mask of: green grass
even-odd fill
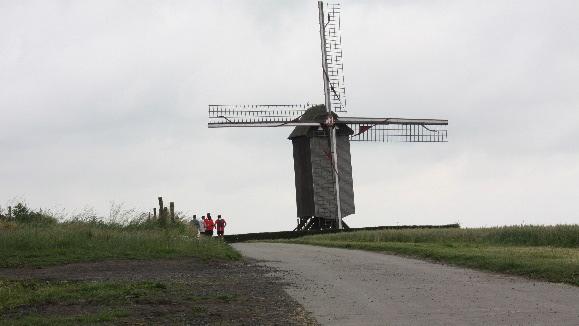
[[[27,280],[0,280],[0,324],[13,325],[64,325],[91,324],[114,321],[120,318],[128,316],[127,310],[119,307],[132,305],[139,300],[156,296],[166,289],[167,285],[157,282],[121,282],[51,281]],[[57,314],[48,314],[36,311],[48,306],[59,307],[64,311]],[[77,309],[85,313],[72,314],[67,310],[70,305],[75,305],[83,307]]]
[[[196,315],[203,315],[208,311],[208,307],[221,304],[229,303],[237,299],[237,295],[226,293],[210,293],[206,295],[196,295],[191,293],[192,284],[179,282],[83,281],[51,281],[29,280],[0,280],[0,325],[91,325],[99,323],[113,322],[116,324],[126,322],[130,323],[142,320],[143,308],[150,315],[159,314],[167,324],[171,324],[183,316],[174,315],[177,311],[189,310],[189,314]]]
[[[0,268],[37,267],[77,262],[88,262],[112,259],[152,259],[186,257],[195,257],[205,260],[237,260],[241,255],[221,240],[202,237],[197,240],[195,228],[179,220],[175,221],[138,219],[123,223],[106,222],[95,217],[77,219],[61,223],[46,212],[29,210],[24,204],[19,204],[14,209],[10,218],[0,215]],[[211,290],[209,294],[195,289],[204,287],[187,279],[172,279],[168,282],[150,281],[50,281],[34,279],[24,280],[0,279],[0,325],[83,325],[128,323],[147,324],[151,318],[162,324],[179,324],[196,316],[202,320],[212,306],[222,304],[235,304],[236,296],[227,292]],[[207,281],[215,284],[215,278]]]
[[[84,304],[98,304],[102,303],[113,304],[121,304],[133,299],[147,296],[160,290],[166,289],[166,285],[158,282],[104,282],[64,281],[14,280],[4,280],[0,282],[0,312],[11,310],[24,306],[51,304],[67,305],[81,302]]]
[[[546,246],[573,248],[579,248],[579,225],[557,225],[555,226],[516,226],[484,228],[417,229],[363,231],[307,236],[301,239],[310,239],[340,241],[367,242],[395,242],[418,243],[456,243],[494,245]]]
[[[13,326],[24,325],[69,325],[92,325],[113,322],[128,316],[126,310],[110,308],[111,309],[105,309],[97,313],[85,313],[71,316],[49,315],[31,314],[15,319],[8,319],[0,320],[0,325],[9,325]]]
[[[183,257],[197,257],[205,260],[212,259],[222,259],[226,260],[239,259],[240,255],[228,245],[216,239],[203,238],[199,240],[195,238],[195,230],[186,224],[180,223],[163,228],[155,224],[139,223],[133,223],[125,226],[116,224],[108,224],[96,222],[77,222],[38,224],[32,223],[5,223],[0,224],[0,267],[43,266],[75,262],[94,261],[109,259],[149,259]]]
[[[365,231],[307,236],[282,242],[298,243],[332,247],[358,249],[399,254],[484,270],[524,276],[531,278],[571,284],[579,286],[579,225],[559,225],[557,226],[521,226],[471,229],[421,229]]]

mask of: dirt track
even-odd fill
[[[115,303],[115,307],[127,310],[128,316],[110,323],[127,325],[316,325],[315,321],[308,313],[283,291],[281,282],[271,274],[271,268],[258,265],[252,260],[229,262],[214,262],[204,263],[194,258],[180,258],[143,261],[117,260],[77,263],[39,268],[0,268],[0,279],[17,280],[26,280],[78,282],[124,281],[128,282],[153,281],[168,285],[166,289],[153,298],[138,298],[133,302]],[[34,314],[45,316],[69,316],[95,312],[107,308],[106,304],[83,300],[76,303],[61,303],[57,301],[44,302],[38,305],[25,305],[6,312],[0,311],[0,325],[10,325],[14,323],[13,318]],[[219,299],[223,294],[232,299],[227,300]],[[173,291],[173,284],[179,284],[177,290]]]
[[[362,251],[289,244],[240,243],[233,246],[244,255],[262,261],[265,265],[276,268],[285,279],[294,285],[287,288],[287,292],[315,316],[320,323],[331,325],[579,325],[579,288],[568,285],[532,281],[521,278],[482,272],[394,256]]]

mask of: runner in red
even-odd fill
[[[222,238],[224,235],[224,229],[227,224],[225,220],[223,219],[222,219],[221,215],[218,215],[218,217],[215,223],[217,229],[217,233],[218,237]]]
[[[211,217],[210,213],[207,213],[207,216],[205,220],[205,234],[210,237],[214,236],[213,235],[214,226],[214,222]]]

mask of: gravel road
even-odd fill
[[[522,278],[482,272],[379,253],[293,244],[240,243],[233,246],[245,256],[259,260],[267,266],[274,267],[283,278],[291,284],[286,291],[314,315],[322,325],[579,325],[579,288],[567,285],[533,281]]]

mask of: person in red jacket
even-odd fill
[[[218,217],[216,221],[215,222],[217,230],[217,233],[218,237],[222,238],[224,235],[224,229],[227,224],[225,220],[223,219],[222,219],[221,215],[218,215]]]
[[[209,212],[207,215],[205,221],[205,225],[206,235],[212,238],[214,231],[213,232],[215,225]]]

